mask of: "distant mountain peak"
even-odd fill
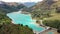
[[[52,1],[56,2],[60,0],[43,0],[46,1]]]
[[[15,2],[7,2],[6,4],[10,6],[17,6],[19,4]]]
[[[0,1],[0,4],[4,4],[6,2]]]
[[[30,7],[35,5],[37,3],[33,2],[26,2],[22,4],[26,5],[24,6]]]
[[[52,0],[55,1],[60,1],[58,0]]]

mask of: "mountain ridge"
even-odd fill
[[[27,8],[25,5],[16,3],[17,2],[11,2],[7,3],[7,2],[0,1],[0,10],[2,8],[3,9],[7,11],[7,12],[18,11],[23,8]]]

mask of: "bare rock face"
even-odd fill
[[[9,2],[5,4],[8,4],[6,5],[13,6],[17,6],[19,4],[15,2]]]
[[[47,7],[45,6],[49,7],[55,3],[58,2],[60,2],[60,0],[43,0],[42,2],[38,2],[33,8],[41,8],[41,6],[45,7],[43,6]]]
[[[45,0],[46,4],[51,5],[54,3],[58,2],[60,0],[46,0],[46,2]]]
[[[50,1],[53,1],[56,2],[60,0],[51,0]],[[42,0],[44,1],[48,1],[49,0]]]
[[[60,1],[58,0],[52,0],[56,2],[56,1]]]

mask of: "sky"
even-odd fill
[[[11,2],[23,2],[21,3],[28,2],[38,2],[43,0],[0,0],[0,1]]]

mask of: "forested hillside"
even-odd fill
[[[4,13],[12,12],[15,11],[13,12],[18,11],[23,8],[27,8],[25,5],[14,2],[6,2],[0,1],[0,9],[5,10],[4,12],[6,12]],[[1,12],[1,11],[0,10],[0,12]],[[3,11],[2,10],[2,12],[3,12]]]
[[[27,26],[23,26],[22,24],[17,24],[17,25],[12,23],[11,21],[13,21],[5,14],[12,12],[19,11],[19,10],[27,7],[22,4],[12,3],[9,4],[8,2],[8,4],[4,2],[3,2],[1,3],[0,4],[0,34],[33,34],[32,29]]]

